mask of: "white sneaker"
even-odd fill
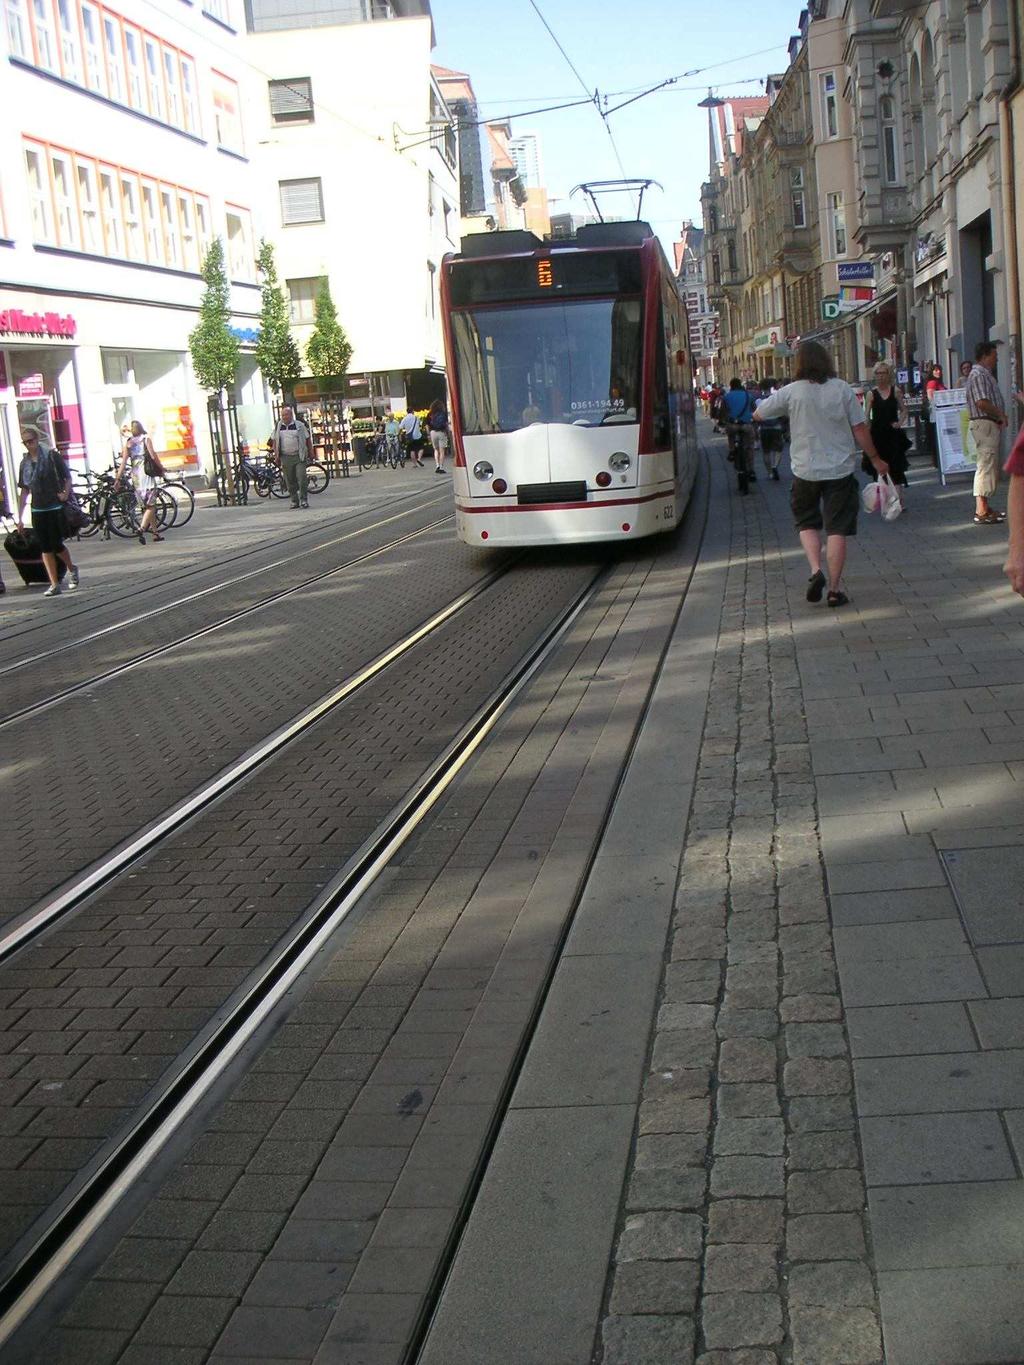
[[[73,591],[77,590],[80,580],[80,574],[77,566],[72,566],[68,572],[68,590]]]
[[[42,596],[46,597],[54,597],[61,594],[62,589],[58,583],[53,585],[49,586]]]

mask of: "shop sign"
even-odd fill
[[[777,323],[754,334],[752,343],[753,351],[758,352],[771,350],[782,342],[784,329],[782,323]]]
[[[915,245],[915,266],[917,270],[921,270],[940,258],[945,257],[947,249],[945,237],[931,232],[918,238]]]
[[[0,391],[9,388],[9,381],[6,366],[6,361],[3,353],[0,353]]]
[[[253,345],[257,344],[260,338],[260,329],[256,328],[246,328],[230,327],[228,330],[233,337],[243,344]]]
[[[822,319],[826,321],[834,321],[844,314],[857,309],[863,306],[860,301],[845,298],[840,295],[824,296],[821,302]]]
[[[869,260],[845,263],[839,263],[837,267],[838,278],[839,284],[873,284],[875,276],[874,261]]]
[[[0,310],[0,333],[19,335],[44,336],[51,338],[74,338],[77,332],[77,323],[73,315],[62,315],[55,313],[26,313],[16,309]]]
[[[18,398],[37,398],[45,395],[44,376],[40,373],[25,376],[17,385],[17,394]]]

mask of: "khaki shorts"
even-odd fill
[[[998,424],[987,419],[970,419],[969,427],[976,449],[976,469],[973,487],[974,496],[988,498],[994,493],[998,484],[999,472],[999,460],[1002,430]]]

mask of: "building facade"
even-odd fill
[[[107,467],[120,445],[119,428],[124,420],[141,419],[170,467],[197,474],[209,453],[205,395],[195,381],[188,356],[188,337],[198,318],[201,258],[215,235],[225,242],[234,324],[244,345],[236,397],[245,403],[263,395],[252,352],[259,307],[254,251],[261,221],[252,172],[253,132],[245,117],[249,81],[241,0],[213,0],[200,10],[169,0],[148,0],[143,22],[136,4],[82,0],[3,0],[0,114],[7,131],[0,150],[0,457],[9,503],[25,425],[65,445],[74,466]]]
[[[312,330],[316,295],[325,278],[353,351],[345,393],[356,415],[424,406],[445,392],[444,358],[439,299],[439,270],[444,253],[456,249],[460,233],[460,201],[456,126],[430,62],[433,34],[430,10],[423,4],[374,8],[372,19],[347,18],[317,27],[314,42],[307,29],[286,27],[278,14],[272,30],[255,23],[246,50],[261,87],[252,111],[269,237],[275,248],[278,272],[288,292],[293,332],[302,354]],[[281,7],[282,0],[249,0],[253,20]],[[309,376],[295,388],[299,400],[313,399],[320,386]],[[356,13],[351,4],[339,4],[336,10]]]
[[[673,244],[676,276],[680,292],[687,309],[689,329],[689,346],[695,382],[704,387],[716,381],[714,363],[718,347],[718,317],[709,302],[703,243],[704,231],[687,219],[682,225],[679,239]]]

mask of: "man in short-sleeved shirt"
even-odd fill
[[[995,378],[997,362],[997,347],[995,342],[980,342],[975,350],[975,363],[967,379],[965,390],[969,416],[969,427],[976,451],[976,469],[973,488],[976,504],[974,521],[979,524],[997,524],[1005,519],[1005,514],[992,509],[989,500],[997,487],[999,474],[998,468],[1002,430],[1007,423],[1002,396]]]

